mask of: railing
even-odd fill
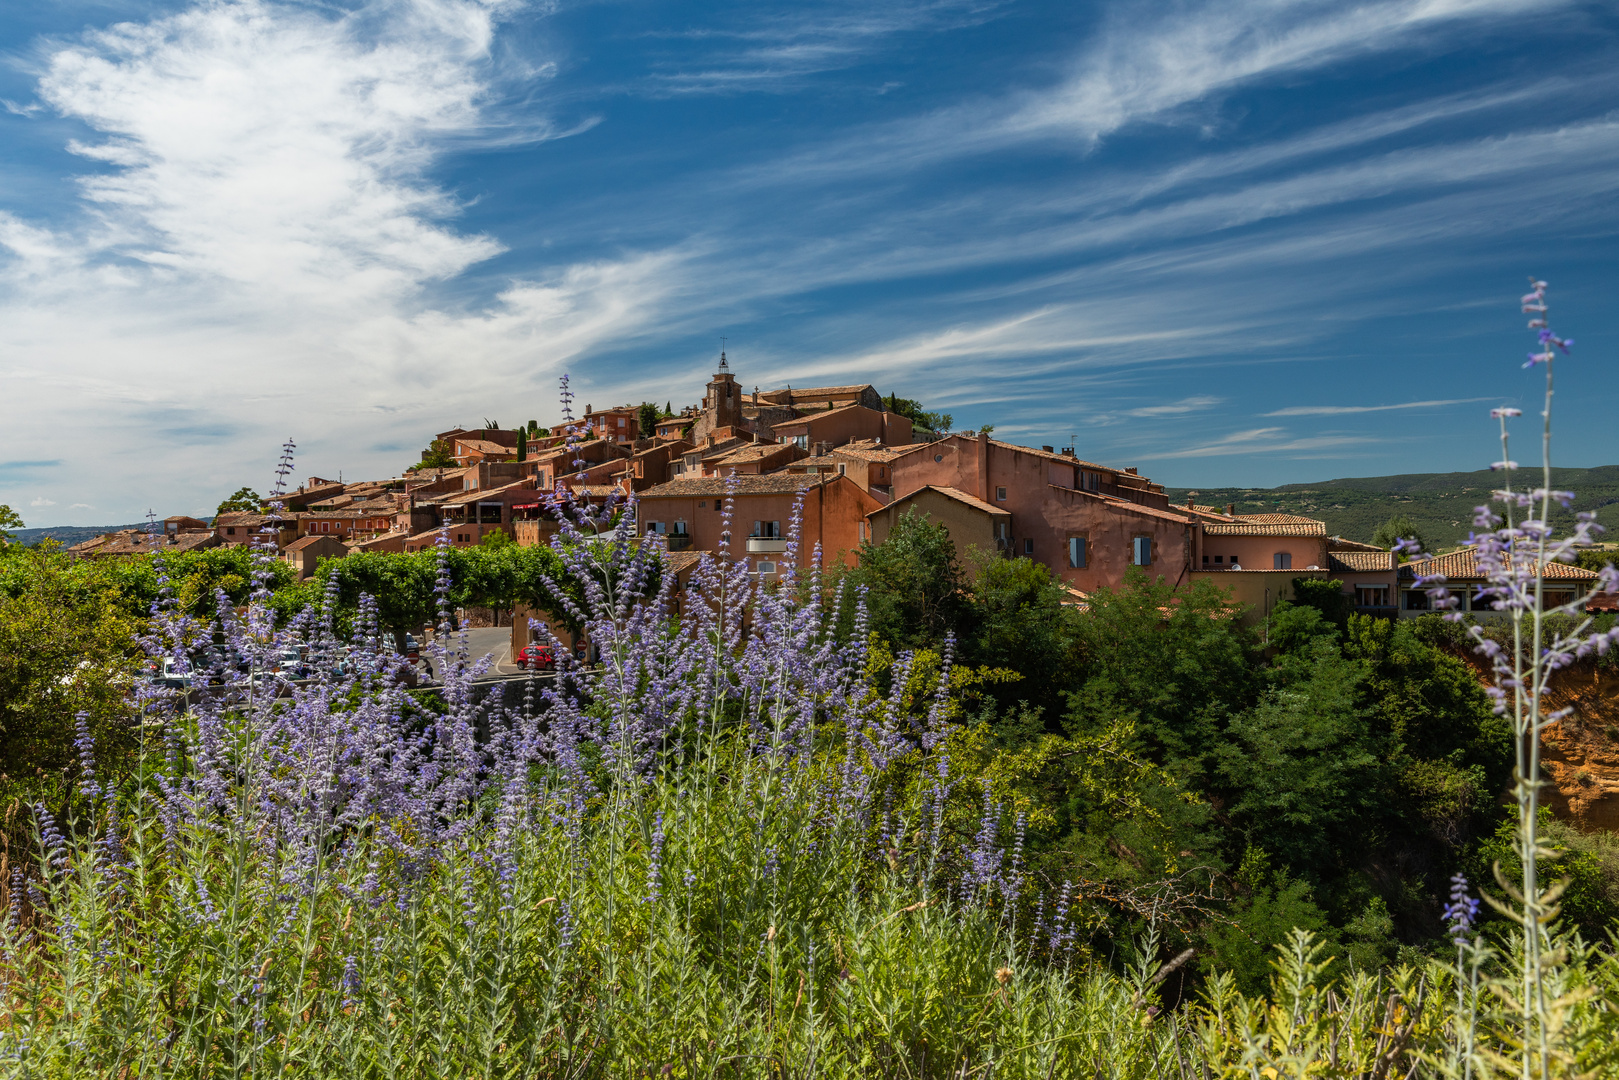
[[[689,550],[692,546],[692,537],[688,534],[666,534],[664,538],[669,552],[677,552]]]
[[[1356,613],[1377,618],[1397,618],[1400,610],[1394,605],[1363,605],[1357,604],[1355,608]]]
[[[787,542],[786,538],[762,537],[748,537],[746,543],[746,552],[750,554],[780,554],[786,551]]]

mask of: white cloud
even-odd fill
[[[71,504],[70,509],[92,509],[96,508],[92,504],[82,503]]]
[[[0,211],[0,416],[13,438],[47,440],[66,423],[99,431],[110,446],[140,446],[142,453],[68,455],[59,482],[127,493],[109,512],[143,511],[148,498],[174,511],[204,510],[241,483],[263,483],[287,434],[300,442],[300,470],[385,474],[404,465],[446,412],[485,415],[499,402],[519,400],[526,420],[555,402],[554,375],[605,340],[632,340],[679,290],[682,253],[639,254],[532,271],[484,301],[446,302],[434,288],[503,250],[498,240],[457,230],[458,200],[426,175],[447,147],[482,137],[493,69],[488,47],[506,3],[473,0],[397,0],[348,11],[263,0],[211,0],[171,16],[95,32],[48,55],[38,90],[43,103],[96,132],[71,147],[96,165],[80,181],[86,214],[52,228]],[[512,138],[509,116],[488,124],[498,142]],[[405,454],[362,449],[402,442]]]
[[[1142,453],[1135,455],[1144,460],[1287,453],[1347,447],[1376,441],[1367,436],[1329,434],[1316,436],[1298,437],[1281,427],[1268,427],[1234,432],[1201,444],[1169,451]]]
[[[479,71],[494,28],[491,11],[478,3],[402,4],[403,15],[380,41],[360,37],[363,17],[328,18],[309,10],[252,0],[204,5],[148,24],[120,23],[52,56],[39,88],[42,99],[62,114],[83,120],[105,138],[71,145],[75,152],[115,168],[80,181],[86,197],[102,207],[105,231],[94,239],[107,249],[157,268],[218,278],[306,302],[340,304],[414,288],[423,281],[448,277],[501,250],[489,238],[460,236],[438,223],[457,209],[450,197],[419,179],[433,155],[433,139],[478,124]]]
[[[1417,401],[1394,404],[1370,406],[1339,405],[1331,406],[1293,406],[1262,414],[1267,417],[1319,416],[1344,415],[1411,409],[1438,408],[1490,400],[1494,398],[1474,397],[1476,398]]]
[[[1221,403],[1223,399],[1210,396],[1192,396],[1175,402],[1126,410],[1122,415],[1134,418],[1147,418],[1184,415],[1209,409]]]
[[[1090,142],[1135,121],[1169,118],[1175,110],[1255,78],[1330,65],[1357,55],[1421,44],[1424,33],[1443,24],[1469,20],[1517,18],[1564,4],[1565,0],[1375,0],[1347,4],[1332,0],[1251,0],[1244,2],[1208,5],[1190,12],[1177,5],[1156,18],[1136,3],[1116,7],[1114,22],[1097,44],[1078,59],[1073,74],[1053,91],[1037,95],[1005,120],[1006,131],[1026,134],[1064,132]]]
[[[36,497],[30,502],[30,506],[38,508],[44,507],[48,507],[57,505],[56,501],[41,497]]]

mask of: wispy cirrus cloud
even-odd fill
[[[1349,405],[1293,406],[1260,414],[1266,417],[1328,416],[1347,415],[1403,410],[1440,408],[1497,399],[1485,397],[1471,397],[1473,398],[1428,400],[1379,405]]]
[[[1360,445],[1373,441],[1370,436],[1347,434],[1328,434],[1299,437],[1281,426],[1236,431],[1206,442],[1176,449],[1138,453],[1134,455],[1144,460],[1164,460],[1182,458],[1217,457],[1263,454],[1293,454]]]
[[[814,75],[841,70],[871,57],[897,35],[919,32],[939,32],[974,25],[994,18],[1005,5],[1003,0],[912,0],[895,4],[837,3],[812,9],[799,5],[780,7],[752,3],[732,13],[720,8],[710,9],[710,23],[699,27],[649,32],[648,37],[697,46],[698,56],[671,57],[659,62],[637,91],[675,95],[791,92]]]
[[[1195,396],[1168,403],[1125,410],[1122,415],[1134,418],[1148,418],[1185,415],[1205,411],[1222,403],[1222,398],[1210,396]]]

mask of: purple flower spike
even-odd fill
[[[1471,895],[1469,884],[1465,876],[1459,872],[1452,877],[1451,902],[1443,911],[1442,917],[1448,924],[1448,932],[1459,944],[1475,926],[1480,908],[1480,901]]]

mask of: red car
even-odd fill
[[[555,656],[552,647],[544,644],[535,643],[528,645],[522,649],[517,658],[518,665],[526,669],[539,670],[551,669],[555,667]]]

